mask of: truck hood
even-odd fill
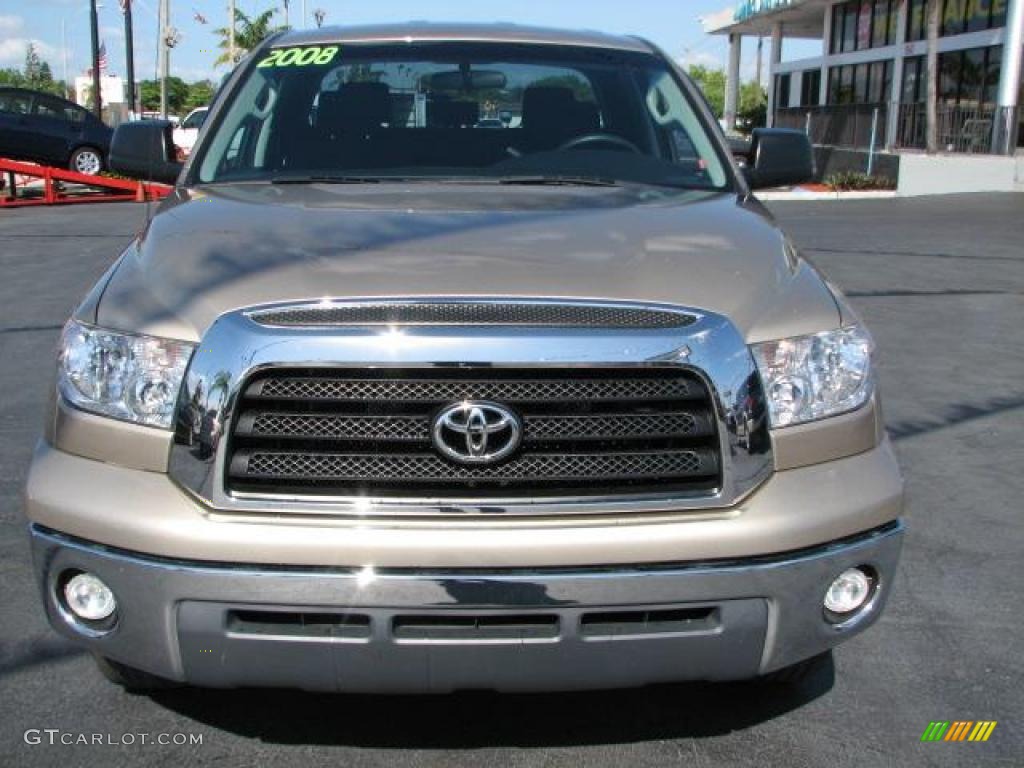
[[[218,316],[231,310],[282,301],[333,298],[421,296],[494,296],[590,298],[668,302],[722,314],[730,319],[748,342],[836,328],[840,318],[836,302],[820,275],[795,254],[758,202],[738,200],[734,195],[627,188],[513,187],[478,184],[273,185],[261,183],[179,190],[169,197],[114,269],[90,320],[109,328],[197,341]]]

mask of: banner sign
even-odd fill
[[[798,0],[742,0],[736,8],[734,15],[734,21],[738,22],[763,13],[776,10],[796,4],[800,1]]]

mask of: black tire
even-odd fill
[[[87,175],[97,175],[104,170],[105,166],[104,157],[102,151],[92,146],[83,146],[75,149],[71,155],[68,164],[69,170]]]
[[[179,687],[178,683],[129,666],[105,657],[94,655],[95,662],[99,670],[108,681],[120,686],[128,691],[139,692],[162,690]]]
[[[759,682],[771,685],[796,686],[801,684],[821,671],[830,667],[832,663],[832,654],[830,650],[818,655],[759,677]]]

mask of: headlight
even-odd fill
[[[832,416],[855,409],[867,401],[872,391],[871,356],[873,345],[870,335],[861,327],[855,325],[833,331],[755,344],[751,348],[760,372],[769,409],[772,426],[781,427]]]
[[[66,400],[83,410],[139,424],[168,429],[172,426],[175,406],[183,377],[194,346],[188,343],[147,336],[132,335],[90,327],[71,320],[64,328],[58,366],[59,389]]]

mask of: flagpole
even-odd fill
[[[136,113],[136,97],[134,69],[134,51],[132,16],[132,0],[121,0],[124,13],[124,20],[126,43],[127,94],[129,105],[129,120]]]
[[[93,89],[94,111],[96,117],[102,120],[102,105],[101,80],[99,66],[99,43],[98,20],[96,0],[90,0],[90,14],[91,28]]]
[[[71,86],[68,76],[67,46],[66,39],[66,25],[65,20],[62,16],[61,23],[62,45],[62,61],[64,88],[63,96],[68,99]],[[76,95],[71,98],[77,98],[77,93]]]

